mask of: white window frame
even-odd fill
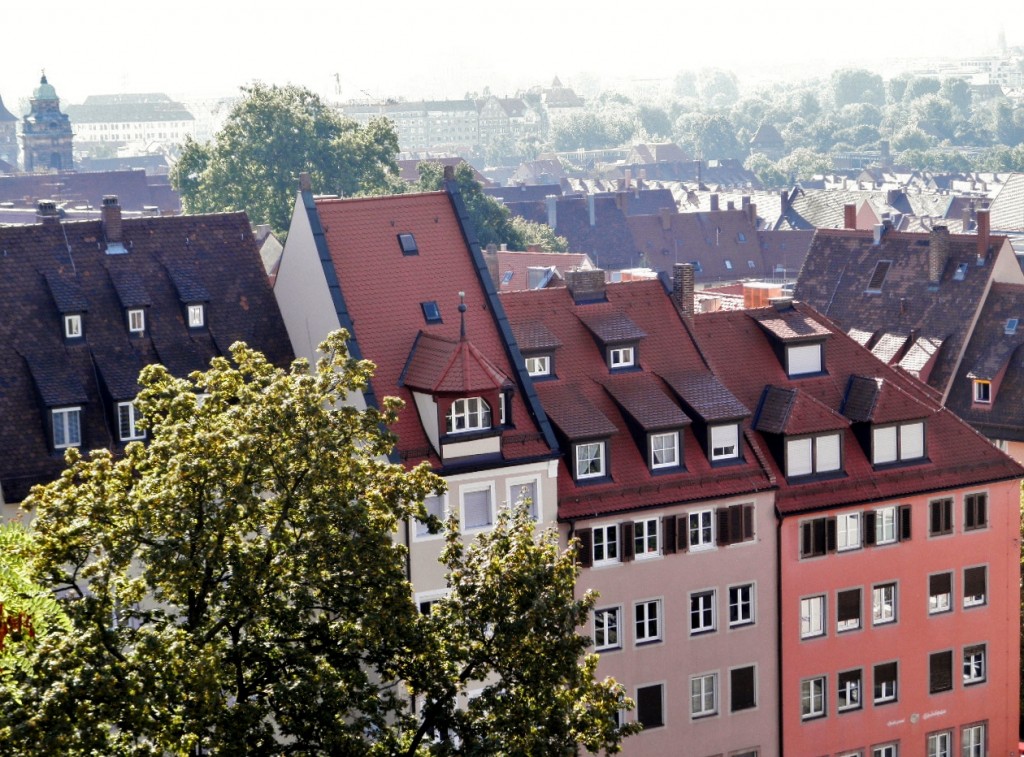
[[[752,582],[745,584],[739,584],[728,587],[729,607],[729,628],[737,628],[755,624],[755,586]]]
[[[131,308],[127,312],[128,329],[130,333],[141,334],[145,332],[145,310],[141,308]]]
[[[973,644],[964,647],[962,657],[963,685],[967,686],[981,683],[987,680],[987,644]]]
[[[413,540],[416,541],[437,540],[445,537],[443,531],[433,534],[429,533],[426,525],[413,518],[414,523]],[[424,504],[427,509],[428,513],[431,513],[427,501],[436,502],[439,504],[439,513],[435,513],[440,520],[444,521],[447,516],[448,511],[447,502],[447,493],[427,495],[424,499]]]
[[[875,540],[876,545],[895,543],[898,537],[897,526],[897,520],[898,514],[897,507],[893,505],[876,509],[876,520],[875,527],[876,529]]]
[[[708,509],[687,512],[688,545],[691,552],[713,549],[716,545],[715,538],[715,515],[714,510]]]
[[[872,464],[881,465],[914,460],[922,460],[926,455],[923,420],[872,428]]]
[[[422,605],[426,604],[431,607],[438,601],[447,597],[450,593],[448,589],[436,590],[414,593],[414,601],[417,611],[423,614],[428,614],[423,612]]]
[[[482,397],[476,397],[460,398],[453,401],[446,416],[446,434],[461,434],[490,429],[492,420],[492,414],[490,406]]]
[[[862,543],[861,526],[861,517],[859,512],[847,513],[838,515],[836,520],[837,540],[837,551],[847,551],[861,548]]]
[[[826,686],[827,680],[826,676],[817,676],[801,680],[801,720],[807,720],[822,717],[826,714]]]
[[[462,532],[473,532],[482,531],[492,528],[495,522],[496,515],[495,510],[495,488],[493,483],[489,483],[482,485],[469,485],[460,487],[459,498],[460,496],[460,523]],[[486,492],[488,499],[488,522],[482,525],[468,526],[466,516],[466,494]]]
[[[973,379],[973,402],[980,404],[991,404],[991,381],[982,379]]]
[[[65,449],[81,446],[82,442],[81,424],[82,418],[82,406],[72,406],[51,409],[51,425],[54,449]],[[71,422],[72,418],[76,419],[73,426]],[[70,433],[74,430],[75,434]]]
[[[898,757],[898,743],[889,743],[873,747],[872,750],[872,757]]]
[[[620,563],[619,549],[619,526],[616,522],[593,527],[592,532],[592,566]],[[600,549],[601,557],[597,557]]]
[[[660,527],[660,518],[654,517],[634,521],[634,559],[641,560],[653,558],[660,555],[661,540]]]
[[[786,477],[796,477],[809,475],[813,473],[813,441],[811,437],[786,440]]]
[[[863,671],[862,669],[851,669],[837,672],[837,711],[842,712],[860,709],[863,705]],[[858,673],[858,677],[854,685],[849,685],[854,682],[848,681],[845,691],[842,687],[841,677],[846,673],[854,672],[854,670]],[[845,698],[847,704],[842,704]]]
[[[873,704],[879,704],[896,701],[898,693],[898,672],[899,666],[897,661],[897,678],[891,681],[882,682],[880,692],[879,689],[879,682],[875,679],[877,675],[877,667],[883,664],[888,664],[893,661],[880,663],[875,665],[872,671],[873,679]]]
[[[787,374],[790,378],[800,376],[821,373],[823,369],[822,351],[822,342],[816,342],[812,344],[791,345],[786,348],[787,356]]]
[[[117,404],[118,418],[118,429],[119,439],[122,441],[140,440],[145,438],[145,432],[138,428],[138,422],[141,418],[135,405],[134,402],[121,402]],[[124,427],[125,421],[127,421],[128,433],[124,434]]]
[[[577,480],[601,477],[605,475],[605,441],[578,443],[574,445],[574,463]]]
[[[662,599],[648,599],[634,603],[633,625],[634,631],[634,643],[639,645],[662,640],[662,626],[663,622]]]
[[[984,757],[986,746],[986,724],[982,723],[962,727],[961,741],[962,749],[962,757]]]
[[[826,601],[825,595],[821,594],[800,598],[800,634],[802,639],[815,638],[825,635]]]
[[[707,717],[717,714],[719,705],[718,671],[690,676],[690,710],[691,718],[695,719]]]
[[[635,348],[630,345],[609,348],[608,355],[609,367],[613,369],[632,367],[635,365]]]
[[[897,585],[894,581],[872,586],[872,626],[894,623],[897,619]]]
[[[66,314],[63,318],[65,339],[81,338],[83,334],[82,327],[82,318],[81,314]]]
[[[947,730],[935,733],[929,734],[927,738],[927,749],[926,753],[927,757],[952,757],[952,732]]]
[[[691,636],[713,633],[717,628],[717,591],[713,588],[691,592],[689,596],[689,624]],[[698,605],[695,607],[695,600]]]
[[[205,305],[201,303],[196,303],[187,305],[188,328],[201,328],[205,326]]]
[[[951,572],[945,571],[935,574],[928,575],[929,583],[929,595],[928,599],[929,605],[928,614],[939,614],[951,611],[953,607],[952,603],[953,589],[953,577]],[[945,574],[949,576],[949,591],[941,594],[932,594],[930,583],[932,575]]]
[[[532,377],[545,376],[551,375],[551,357],[548,355],[534,355],[525,357],[525,363],[528,374]]]
[[[600,652],[622,648],[622,606],[600,608],[594,611],[594,634],[595,650]]]
[[[679,466],[679,431],[652,433],[650,437],[650,465],[652,469],[675,467]],[[664,459],[659,461],[659,455]]]
[[[533,494],[531,498],[530,513],[536,523],[542,520],[542,512],[540,498],[540,480],[534,476],[529,478],[520,478],[510,479],[507,483],[507,495],[506,506],[510,508],[517,505],[520,497],[523,493],[522,488],[533,486]]]
[[[739,427],[735,422],[730,424],[714,425],[709,427],[709,456],[711,461],[734,459],[739,458]]]

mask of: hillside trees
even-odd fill
[[[395,159],[399,147],[393,125],[385,119],[372,120],[365,128],[341,117],[312,91],[293,85],[280,86],[257,83],[242,88],[244,97],[231,111],[223,128],[206,144],[188,138],[171,173],[171,184],[180,192],[186,213],[245,210],[254,223],[268,223],[279,233],[288,230],[296,177],[302,172],[308,172],[321,192],[341,195],[401,191]]]

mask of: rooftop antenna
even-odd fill
[[[466,337],[465,320],[465,313],[467,309],[465,302],[465,292],[461,290],[458,294],[460,298],[460,303],[458,307],[460,314],[460,339],[465,341]]]

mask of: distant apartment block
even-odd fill
[[[183,142],[186,136],[194,136],[196,132],[196,121],[192,114],[180,103],[161,93],[98,95],[88,96],[83,104],[67,106],[67,114],[74,128],[78,143],[100,142],[105,143],[155,142],[170,145]]]

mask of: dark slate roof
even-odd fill
[[[807,392],[802,392],[796,388],[787,388],[769,385],[764,389],[759,406],[752,423],[753,429],[765,433],[795,435],[810,434],[838,430],[848,427],[849,423],[840,413],[824,405]]]
[[[620,407],[642,428],[647,431],[655,431],[682,427],[690,423],[690,419],[675,402],[667,394],[662,384],[654,375],[645,373],[636,373],[627,375],[610,377],[603,379],[604,387]]]
[[[66,105],[65,111],[73,123],[90,123],[123,122],[127,123],[173,121],[193,121],[194,117],[182,104],[171,100],[168,96],[161,94],[149,94],[127,95],[95,95],[87,97],[81,105]]]
[[[187,253],[183,254],[179,253],[167,259],[165,265],[168,274],[177,291],[180,301],[184,303],[192,303],[209,302],[210,294],[202,282],[198,257]]]
[[[0,437],[0,482],[6,502],[20,502],[31,485],[53,479],[63,466],[62,456],[52,451],[48,438],[50,423],[47,407],[81,406],[83,446],[117,448],[115,402],[129,400],[136,392],[135,380],[142,365],[161,362],[176,376],[207,367],[211,358],[224,353],[232,342],[242,340],[265,353],[274,364],[285,365],[292,359],[291,347],[244,213],[122,219],[125,254],[108,255],[101,221],[85,221],[0,227],[0,394],[0,414],[13,432]],[[187,329],[177,290],[167,274],[166,261],[186,251],[195,257],[196,277],[210,294],[205,329]],[[89,304],[83,315],[83,338],[65,342],[60,310],[48,280],[70,288],[57,292],[65,308]],[[128,305],[145,307],[146,334],[129,335],[125,309]]]
[[[584,309],[577,310],[577,316],[594,336],[605,345],[638,340],[646,336],[645,332],[636,325],[628,316],[621,312],[595,311]]]
[[[506,203],[513,202],[544,202],[548,196],[563,196],[562,187],[559,183],[547,184],[520,184],[516,186],[497,186],[487,187],[483,189],[484,194],[501,199]]]
[[[751,411],[731,393],[721,381],[707,369],[690,371],[670,369],[659,375],[672,387],[683,402],[698,416],[706,422],[737,420],[751,415]]]
[[[1024,230],[1024,174],[1018,173],[1011,175],[991,203],[990,209],[991,229],[1001,231],[1015,231]]]
[[[547,388],[543,393],[543,401],[545,410],[551,420],[562,434],[569,440],[574,441],[608,437],[617,433],[618,427],[587,399],[585,387],[578,385],[566,384]]]
[[[88,303],[77,281],[77,276],[71,271],[45,271],[44,276],[58,311],[63,314],[72,313],[78,313],[88,310]]]
[[[74,206],[86,204],[100,209],[104,195],[116,195],[122,208],[129,211],[141,211],[147,206],[156,206],[162,211],[181,211],[180,197],[168,186],[150,186],[144,169],[94,172],[65,172],[53,174],[21,174],[0,176],[0,202],[11,202],[22,205],[28,197],[30,207],[34,207],[38,199],[52,199],[60,205]]]
[[[558,338],[539,319],[532,321],[517,321],[511,324],[514,336],[521,350],[526,351],[549,350],[557,348],[562,345]]]

